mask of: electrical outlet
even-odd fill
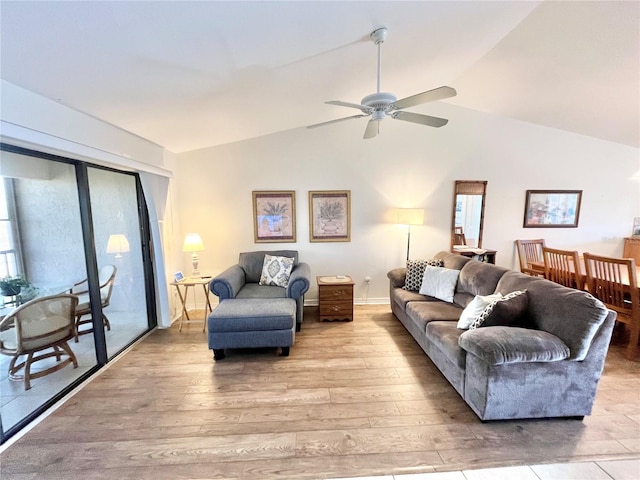
[[[366,276],[364,280],[365,280],[365,283],[369,284],[371,280],[371,277],[370,276]]]

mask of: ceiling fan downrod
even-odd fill
[[[386,39],[388,31],[386,27],[382,27],[373,31],[370,36],[373,42],[377,45],[378,49],[377,68],[377,93],[380,93],[381,89],[381,46]]]

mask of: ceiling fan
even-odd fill
[[[340,101],[328,101],[324,103],[358,109],[363,113],[307,126],[307,128],[314,128],[352,119],[370,116],[363,138],[367,140],[378,135],[381,121],[387,117],[433,127],[442,127],[448,123],[447,119],[440,118],[416,113],[402,111],[403,109],[425,103],[455,96],[457,92],[452,87],[443,86],[398,100],[394,94],[380,91],[381,61],[381,46],[387,36],[387,27],[382,27],[373,31],[370,35],[371,40],[378,46],[377,87],[377,92],[364,97],[359,104]]]

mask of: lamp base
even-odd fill
[[[195,270],[193,270],[191,274],[191,278],[198,278],[202,275],[201,274],[199,269]]]

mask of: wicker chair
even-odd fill
[[[75,342],[78,342],[78,336],[93,332],[93,322],[92,317],[82,318],[91,313],[91,308],[88,290],[88,284],[86,279],[75,284],[70,293],[77,295],[79,300],[76,312],[75,329]],[[102,311],[103,323],[107,330],[111,329],[110,323],[104,311],[105,308],[109,306],[117,269],[114,265],[105,265],[99,269],[99,283]],[[91,326],[80,331],[80,326],[86,324],[91,324]]]
[[[67,343],[75,335],[74,319],[78,300],[76,296],[68,294],[62,294],[47,297],[37,298],[22,305],[5,317],[0,323],[0,353],[13,357],[9,366],[9,377],[13,380],[24,380],[25,390],[29,390],[31,386],[31,379],[41,377],[54,372],[71,363],[77,369],[78,363],[75,355]],[[44,370],[31,373],[31,367],[34,362],[53,357],[58,361],[54,365]],[[23,355],[27,355],[26,360],[17,364],[18,359]],[[24,367],[24,374],[17,373]],[[50,348],[50,352],[40,353]],[[63,356],[67,357],[62,361]]]

